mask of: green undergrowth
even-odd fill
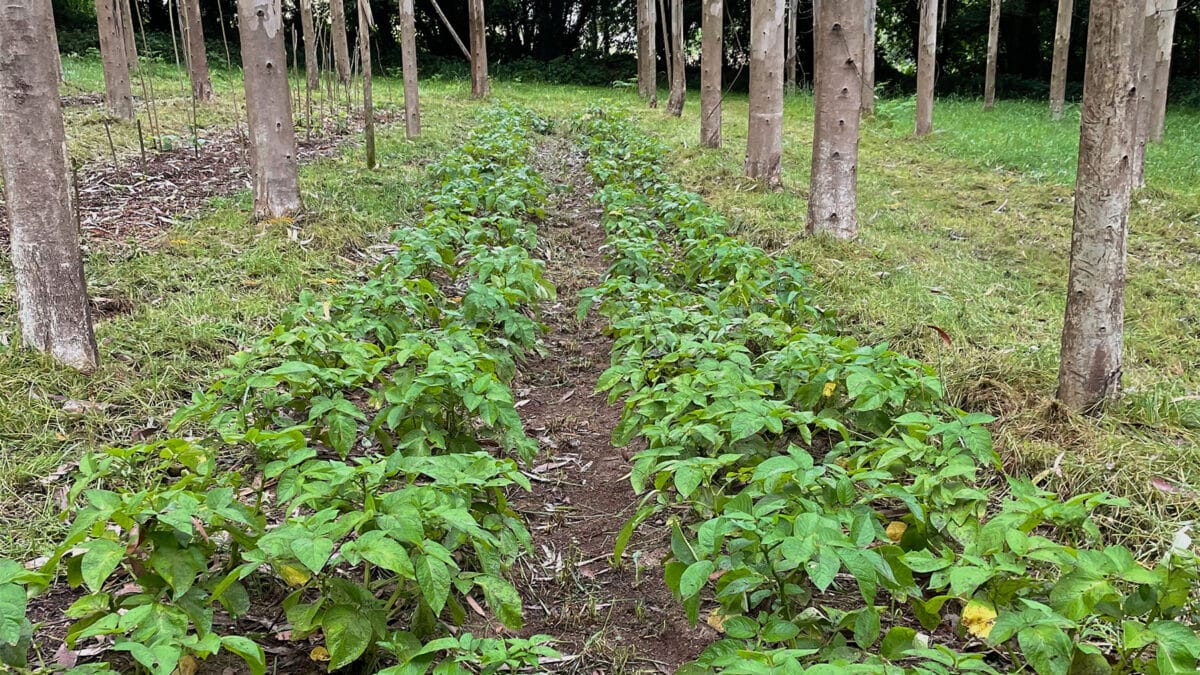
[[[814,307],[803,267],[729,236],[727,220],[663,173],[666,148],[623,119],[597,110],[584,115],[579,124],[614,261],[607,280],[584,298],[581,313],[594,307],[611,321],[614,360],[597,385],[624,408],[612,440],[619,446],[640,438],[647,446],[635,455],[631,479],[643,505],[620,533],[613,561],[620,562],[639,522],[654,515],[669,517],[673,536],[664,578],[694,623],[706,607],[710,623],[726,634],[684,672],[934,673],[1031,671],[1044,675],[1087,673],[1194,673],[1200,653],[1200,637],[1196,636],[1198,561],[1188,539],[1178,539],[1161,559],[1139,562],[1125,546],[1104,546],[1093,515],[1128,505],[1101,492],[1062,498],[1014,475],[1002,497],[993,488],[1000,461],[986,427],[995,418],[952,406],[932,368],[889,349],[834,334],[828,317]]]
[[[849,243],[803,237],[812,127],[811,97],[799,94],[785,98],[784,191],[767,192],[741,176],[745,142],[746,101],[742,96],[725,97],[725,146],[715,151],[696,147],[697,109],[689,107],[680,122],[654,111],[638,110],[635,120],[671,146],[670,171],[728,217],[731,229],[772,251],[785,252],[813,270],[814,303],[839,313],[838,330],[869,343],[882,343],[934,366],[954,404],[997,416],[992,428],[1006,469],[1038,478],[1040,485],[1067,495],[1106,489],[1132,502],[1119,521],[1099,521],[1109,536],[1148,557],[1161,556],[1200,504],[1200,388],[1196,359],[1200,346],[1194,298],[1200,287],[1200,190],[1195,187],[1196,135],[1190,133],[1200,116],[1194,109],[1170,110],[1166,142],[1150,148],[1147,188],[1135,194],[1131,224],[1123,396],[1095,418],[1069,415],[1054,403],[1069,254],[1073,179],[1062,167],[1074,167],[1079,117],[1051,123],[1037,104],[1002,101],[986,116],[976,100],[938,100],[932,138],[911,139],[911,105],[881,100],[877,116],[864,122],[858,167],[860,239]]]
[[[26,593],[38,594],[61,576],[83,593],[68,609],[67,647],[77,648],[98,636],[112,636],[111,651],[125,651],[142,669],[161,675],[224,650],[242,658],[251,673],[265,673],[267,664],[259,633],[236,622],[259,606],[282,604],[299,650],[315,635],[331,671],[354,665],[369,672],[420,673],[439,662],[438,673],[493,672],[530,665],[555,654],[544,635],[525,640],[476,639],[467,633],[448,637],[442,622],[462,623],[477,594],[503,626],[522,626],[521,596],[505,577],[508,567],[531,545],[528,531],[506,502],[508,488],[530,488],[515,459],[531,460],[538,446],[524,434],[509,385],[519,359],[540,349],[537,304],[555,296],[532,255],[548,186],[526,163],[532,138],[545,124],[525,112],[494,109],[457,150],[444,154],[429,169],[435,186],[418,221],[395,229],[389,253],[366,280],[350,282],[334,292],[306,290],[268,334],[232,357],[215,381],[176,414],[169,428],[193,432],[83,455],[64,500],[69,529],[47,560],[27,570],[15,561],[0,561],[0,657],[20,667],[36,635],[24,611]],[[77,672],[108,669],[102,661]]]

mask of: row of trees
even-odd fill
[[[1075,410],[1089,410],[1120,389],[1126,245],[1131,189],[1143,186],[1146,143],[1162,133],[1174,0],[1091,0],[1070,270],[1059,379],[1058,399]],[[850,240],[858,235],[856,208],[859,120],[870,111],[874,95],[873,71],[874,25],[872,0],[818,0],[814,23],[814,121],[807,231]],[[787,24],[784,0],[752,0],[749,54],[750,92],[744,174],[776,187],[782,183],[783,98],[787,56],[784,46]],[[720,76],[724,48],[721,44],[722,0],[706,0],[702,31],[701,144],[720,146]],[[915,135],[919,137],[932,132],[938,0],[921,0]],[[639,0],[639,91],[655,106],[653,0]],[[681,60],[675,59],[668,113],[680,116],[685,96]],[[1063,73],[1056,67],[1050,115],[1062,119]],[[682,51],[681,25],[672,21],[669,50],[676,55]],[[985,110],[992,107],[994,72],[988,76]],[[987,40],[995,47],[997,26],[993,20]],[[1061,0],[1064,13],[1071,15],[1071,0]],[[1063,51],[1069,34],[1058,40]]]

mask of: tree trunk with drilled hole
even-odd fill
[[[84,276],[78,224],[69,168],[63,116],[59,95],[52,36],[54,25],[50,0],[28,0],[0,5],[0,162],[10,223],[10,243],[18,321],[22,343],[68,366],[87,372],[96,369],[98,358]]]
[[[200,5],[199,0],[180,0],[180,7],[184,29],[184,40],[188,55],[187,61],[193,94],[196,100],[203,102],[211,101],[213,94],[207,61],[206,48],[200,12]]]
[[[401,51],[406,135],[409,139],[419,135],[421,129],[417,61],[415,41],[415,17],[413,0],[400,0]]]
[[[1050,103],[1051,119],[1056,120],[1062,119],[1065,102],[1065,92],[1067,76],[1067,65],[1070,43],[1071,28],[1073,13],[1073,0],[1059,0],[1058,5],[1052,62],[1052,66],[1050,90]]]
[[[102,64],[105,82],[105,95],[107,110],[112,116],[129,121],[134,120],[134,113],[128,60],[125,43],[122,17],[119,7],[119,0],[96,0],[95,5],[99,34]]]
[[[819,0],[815,27],[814,82],[814,132],[807,228],[809,234],[828,234],[841,239],[853,239],[857,234],[856,196],[857,192],[857,160],[863,87],[860,74],[864,48],[865,5],[863,0]]]
[[[335,70],[339,83],[345,85],[349,83],[351,78],[351,67],[345,15],[344,0],[330,0],[329,4],[331,23],[330,30],[334,59]]]
[[[311,92],[320,90],[320,72],[318,60],[318,48],[316,40],[316,32],[312,7],[312,0],[300,0],[301,23],[304,45],[306,80],[307,91]]]
[[[1171,58],[1173,46],[1176,17],[1178,10],[1177,0],[1161,0],[1158,14],[1154,81],[1151,99],[1150,141],[1160,142],[1164,134]]]
[[[865,0],[863,23],[863,32],[864,40],[862,66],[861,97],[862,114],[869,115],[874,112],[875,66],[877,0]]]
[[[989,19],[989,30],[988,34],[984,97],[984,111],[993,110],[995,98],[996,76],[998,53],[999,24],[1000,18],[1001,0],[991,0]]]
[[[1157,27],[1156,23],[1158,0],[1145,0],[1141,19],[1142,30],[1134,49],[1139,56],[1137,67],[1137,102],[1138,106],[1135,127],[1133,162],[1133,187],[1138,188],[1145,187],[1145,155],[1150,133],[1151,111],[1157,49]]]
[[[257,219],[290,217],[301,208],[298,183],[297,150],[292,117],[291,100],[286,63],[283,21],[280,0],[238,0],[240,42],[243,62],[254,199],[254,214]]]
[[[1123,0],[1091,0],[1076,187],[1067,301],[1061,346],[1058,397],[1070,410],[1088,412],[1119,391],[1121,376],[1127,229],[1130,202],[1135,119],[1137,108],[1137,64],[1140,59],[1139,41],[1144,14],[1142,3]]]
[[[469,18],[469,37],[471,56],[471,69],[472,97],[478,99],[486,98],[489,94],[488,67],[486,41],[486,24],[483,0],[468,0]]]
[[[677,117],[681,116],[686,98],[686,79],[683,37],[683,17],[682,0],[672,0],[671,25],[672,48],[671,53],[673,64],[671,85],[667,108],[668,113]]]
[[[723,38],[723,0],[704,0],[702,23],[701,86],[701,120],[700,124],[702,145],[713,148],[721,147]]]
[[[920,138],[932,132],[935,80],[938,7],[938,0],[919,0],[920,20],[918,52],[915,135]]]
[[[746,155],[744,171],[747,176],[763,181],[774,188],[782,185],[781,173],[784,72],[784,0],[751,0],[751,31],[749,69],[749,112]]]

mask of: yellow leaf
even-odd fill
[[[709,614],[705,622],[711,627],[721,633],[725,632],[724,625],[727,617],[719,612],[718,608],[714,608]]]
[[[971,635],[986,639],[994,626],[997,613],[988,603],[976,600],[971,600],[964,609],[961,616],[961,623]]]
[[[310,653],[310,659],[319,662],[326,662],[330,660],[330,654],[327,648],[323,646],[315,646]]]
[[[339,279],[330,277],[321,280],[323,283],[328,284],[335,284],[339,283]]]
[[[824,386],[822,395],[825,397],[829,397],[833,394],[836,388],[837,384],[836,382],[827,382]]]
[[[174,670],[175,675],[194,675],[198,669],[198,661],[191,655],[184,655],[179,659],[175,672]]]
[[[310,576],[307,571],[297,566],[289,565],[283,565],[279,567],[279,572],[285,582],[292,586],[299,586],[304,584],[309,580]]]
[[[331,321],[331,301],[325,301],[322,305],[323,312],[323,316],[326,321]]]
[[[901,521],[893,521],[888,524],[886,528],[886,533],[889,539],[893,542],[899,542],[903,536],[907,528],[907,524]]]

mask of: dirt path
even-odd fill
[[[608,406],[604,395],[594,394],[597,378],[608,367],[612,343],[599,316],[578,323],[575,317],[579,291],[601,281],[608,264],[601,248],[604,243],[600,209],[588,200],[594,186],[567,139],[556,137],[539,148],[538,167],[550,182],[567,188],[554,196],[555,204],[541,230],[548,276],[558,286],[559,300],[547,307],[542,318],[551,328],[545,339],[546,356],[527,363],[513,386],[528,434],[538,439],[542,452],[530,473],[534,492],[515,499],[532,533],[535,553],[514,576],[525,598],[526,634],[547,633],[559,640],[558,648],[567,658],[555,667],[559,673],[673,673],[680,664],[696,657],[717,634],[704,623],[692,629],[662,580],[661,562],[669,549],[668,531],[662,520],[641,526],[620,569],[609,565],[617,532],[639,505],[628,479],[629,465],[623,451],[611,447],[610,434],[619,419],[620,408]]]

